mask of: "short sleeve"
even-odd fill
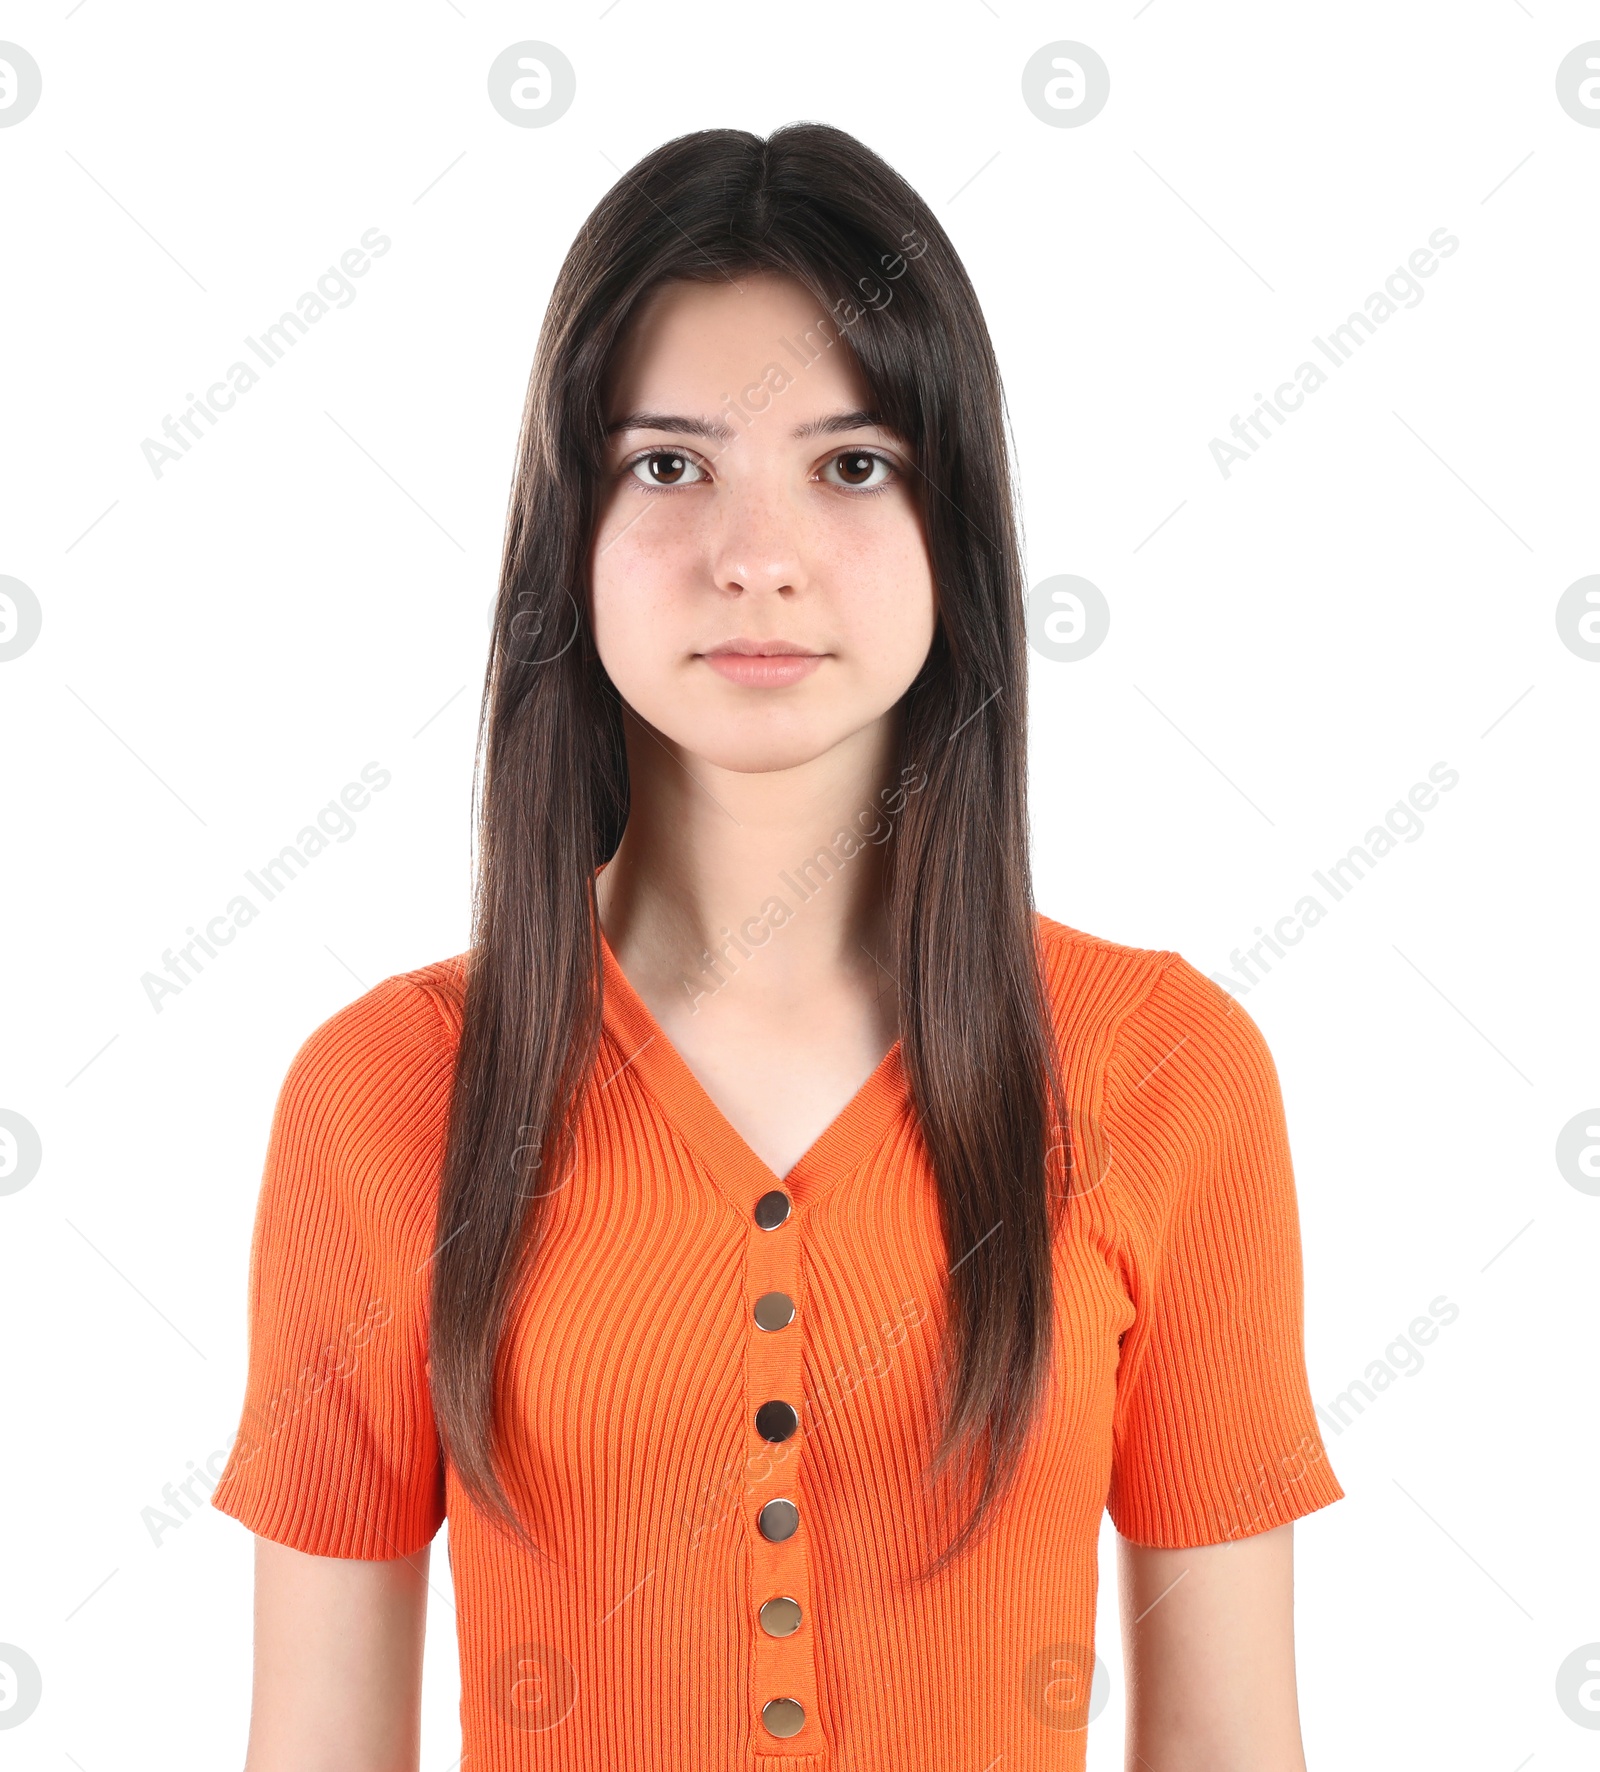
[[[1226,1542],[1266,1531],[1342,1498],[1315,1419],[1304,1358],[1302,1258],[1294,1178],[1278,1074],[1262,1033],[1237,1000],[1179,956],[1171,955],[1145,1000],[1123,1021],[1108,1061],[1104,1113],[1124,1229],[1124,1271],[1137,1317],[1124,1336],[1118,1372],[1109,1512],[1121,1535],[1145,1546],[1179,1548]]]
[[[256,1212],[249,1264],[247,1380],[240,1424],[211,1503],[262,1537],[312,1554],[379,1561],[412,1554],[433,1538],[443,1519],[443,1474],[427,1375],[426,1311],[438,1168],[451,1067],[439,1012],[425,989],[397,975],[334,1014],[308,1037],[291,1062],[276,1103]]]

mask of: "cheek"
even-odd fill
[[[890,512],[886,521],[866,528],[858,524],[839,536],[826,567],[831,605],[838,615],[841,628],[863,666],[879,679],[913,678],[928,650],[935,627],[935,601],[931,566],[920,525],[911,511]]]
[[[693,551],[680,529],[652,509],[631,509],[604,526],[598,539],[590,571],[591,619],[600,659],[620,692],[627,696],[628,684],[661,672],[681,635],[687,615]]]

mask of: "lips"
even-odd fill
[[[726,680],[750,687],[778,687],[791,684],[812,673],[821,663],[825,655],[811,651],[798,643],[781,640],[756,641],[735,638],[699,655],[715,671]]]
[[[760,640],[732,638],[707,651],[703,656],[736,655],[750,657],[799,656],[817,657],[822,656],[799,643],[780,639]]]

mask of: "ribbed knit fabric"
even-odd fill
[[[471,1772],[1054,1772],[1083,1766],[1102,1511],[1133,1541],[1166,1547],[1209,1545],[1264,1531],[1341,1498],[1314,1420],[1303,1359],[1299,1223],[1278,1079],[1260,1030],[1236,1001],[1177,954],[1115,945],[1039,918],[1076,1142],[1078,1194],[1057,1245],[1055,1374],[1018,1482],[981,1543],[929,1586],[909,1582],[954,1517],[921,1477],[937,1437],[936,1380],[947,1268],[935,1191],[897,1047],[781,1183],[717,1110],[604,946],[604,1032],[572,1172],[558,1191],[535,1278],[512,1326],[501,1402],[516,1499],[551,1563],[516,1550],[477,1514],[442,1461],[428,1400],[426,1290],[450,1077],[460,1026],[464,955],[387,979],[316,1028],[291,1063],[272,1126],[251,1260],[249,1373],[243,1420],[212,1504],[266,1538],[326,1557],[389,1558],[416,1552],[448,1517],[461,1660],[463,1751]],[[760,1437],[754,1415],[773,1398],[793,1403],[800,1427],[779,1445]],[[758,1510],[778,1496],[797,1504],[799,1529],[779,1543],[757,1530]],[[773,1637],[758,1612],[775,1595],[799,1602],[799,1628]],[[774,1290],[796,1305],[787,1327],[763,1331],[751,1307]],[[762,1706],[796,1699],[805,1721],[790,1738],[769,1732]],[[777,1229],[759,1228],[755,1202],[780,1186],[793,1208]]]

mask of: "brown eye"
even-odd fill
[[[894,469],[887,458],[869,450],[849,450],[828,459],[823,476],[832,484],[855,490],[874,492],[885,489],[894,476]],[[873,479],[877,469],[882,471]]]
[[[694,483],[701,471],[688,457],[674,450],[656,450],[638,458],[630,465],[634,476],[647,486],[668,487]]]

